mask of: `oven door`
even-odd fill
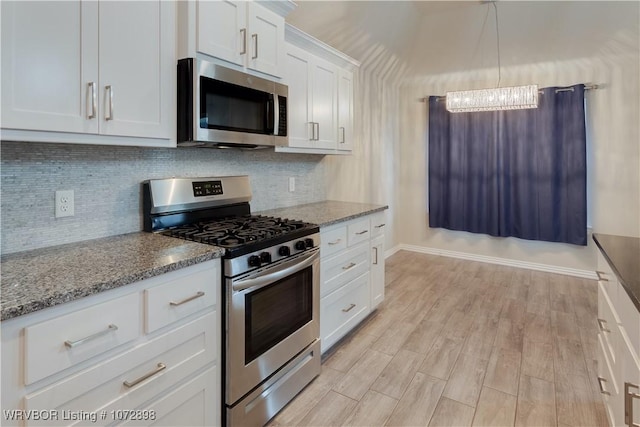
[[[256,387],[319,338],[319,249],[315,248],[276,264],[265,267],[238,278],[226,280],[227,304],[226,359],[226,404],[231,405]]]

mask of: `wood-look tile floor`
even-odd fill
[[[595,281],[560,275],[436,256],[401,251],[386,260],[386,295],[384,303],[355,330],[332,348],[323,358],[322,373],[276,416],[268,425],[283,426],[604,426],[608,424],[596,381],[597,289]]]

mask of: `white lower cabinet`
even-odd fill
[[[218,425],[220,421],[220,261],[213,260],[82,299],[2,322],[2,408],[13,413],[15,417],[5,417],[3,425],[93,425],[131,424],[138,425]]]
[[[384,211],[325,227],[321,228],[321,251],[320,320],[321,352],[325,352],[357,325],[384,299]]]
[[[598,339],[598,380],[601,393],[609,421],[610,426],[640,426],[640,313],[600,253],[599,255],[598,272],[600,279],[598,283],[598,322],[599,326]]]

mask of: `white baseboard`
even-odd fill
[[[400,250],[405,250],[415,252],[469,260],[488,263],[515,267],[560,274],[589,279],[597,280],[598,278],[595,271],[576,269],[550,265],[509,259],[479,255],[467,253],[407,244],[400,244],[385,252],[385,257],[391,256]]]
[[[385,259],[393,255],[402,249],[401,246],[403,245],[397,245],[393,247],[386,250],[385,253]]]

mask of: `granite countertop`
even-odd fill
[[[1,273],[0,320],[6,320],[104,291],[125,285],[222,256],[223,249],[213,246],[196,243],[145,232],[139,232],[117,236],[85,241],[6,255],[1,258]]]
[[[387,205],[380,205],[350,202],[330,201],[319,202],[275,209],[258,212],[256,214],[275,216],[304,221],[319,225],[320,227],[327,226],[388,209]]]
[[[619,236],[596,233],[592,237],[617,276],[621,284],[638,310],[640,311],[640,238]]]

